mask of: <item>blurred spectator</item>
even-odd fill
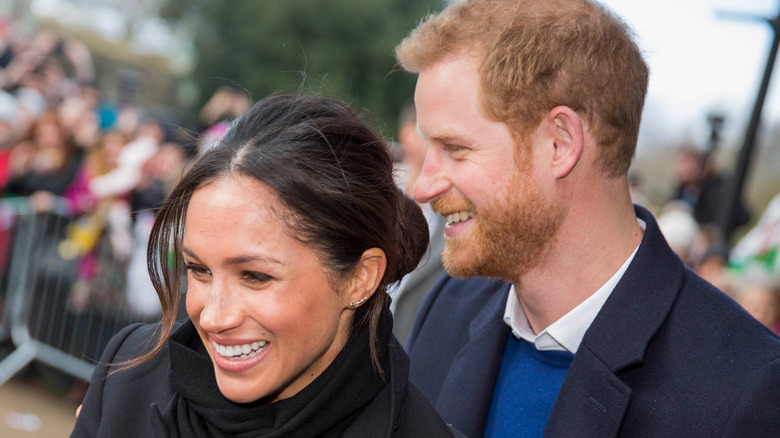
[[[13,54],[11,47],[12,29],[12,24],[9,18],[0,16],[0,69],[5,69],[12,58]]]
[[[73,69],[73,78],[80,84],[87,84],[92,83],[95,79],[95,71],[91,55],[88,49],[82,42],[75,39],[69,39],[62,42],[62,56]]]
[[[126,310],[132,320],[151,321],[159,317],[162,312],[157,295],[147,272],[146,250],[156,211],[184,170],[186,159],[183,149],[177,143],[163,143],[156,154],[146,162],[143,168],[143,176],[140,183],[131,193],[131,204],[134,215],[133,237],[134,243],[129,262],[127,276]]]
[[[64,98],[58,107],[58,113],[62,126],[68,134],[70,141],[80,150],[87,150],[95,146],[100,139],[101,129],[98,111],[98,106],[100,102],[100,94],[92,84],[82,84],[75,93]],[[104,131],[111,131],[109,127]],[[125,134],[128,138],[130,134]]]
[[[722,291],[729,295],[733,295],[732,286],[734,279],[734,273],[728,269],[728,252],[726,247],[721,241],[708,246],[698,262],[692,265],[696,273]]]
[[[689,204],[682,201],[671,201],[663,207],[658,218],[659,227],[671,248],[682,259],[685,264],[706,280],[725,293],[731,295],[734,278],[734,272],[729,269],[728,249],[723,240],[719,229],[713,224],[705,224],[699,225],[694,218]]]
[[[159,207],[167,195],[169,190],[176,181],[180,177],[186,163],[186,158],[183,148],[176,143],[166,142],[161,145],[155,154],[146,161],[142,167],[142,177],[131,193],[131,205],[134,212],[141,212]]]
[[[124,147],[118,158],[118,166],[110,172],[92,180],[90,184],[90,190],[101,197],[105,197],[116,194],[128,193],[141,182],[144,163],[156,154],[160,144],[164,139],[164,131],[158,122],[153,119],[148,119],[140,126],[138,136]]]
[[[67,227],[67,238],[59,243],[58,250],[61,257],[66,260],[79,259],[77,281],[73,288],[71,299],[72,308],[83,311],[92,295],[98,295],[103,301],[107,301],[122,290],[111,290],[107,285],[98,293],[94,290],[99,269],[104,276],[117,276],[117,270],[129,254],[129,225],[126,220],[129,210],[128,204],[121,193],[105,197],[92,190],[94,180],[115,170],[118,165],[118,158],[128,140],[120,131],[107,132],[97,146],[89,151],[76,178],[64,193],[64,197],[70,201],[71,211],[78,219]],[[107,236],[110,241],[111,251],[101,250],[99,241]],[[110,279],[101,283],[111,283]]]
[[[16,98],[10,94],[0,89],[0,148],[6,149],[16,138],[17,134],[17,122],[18,114],[20,110]]]
[[[691,148],[687,148],[680,151],[677,159],[676,170],[677,187],[675,199],[687,202],[693,210],[693,214],[698,224],[712,224],[716,223],[722,204],[726,197],[727,181],[715,170],[711,154]],[[750,219],[750,214],[740,199],[735,219],[735,226],[745,225]]]
[[[391,308],[394,318],[393,332],[403,345],[405,345],[418,310],[424,298],[435,283],[445,272],[442,265],[441,254],[444,248],[444,222],[443,217],[434,213],[428,204],[420,204],[428,223],[430,240],[427,252],[415,270],[404,277],[396,289],[390,291],[392,299]],[[425,157],[426,148],[423,139],[417,134],[416,115],[414,104],[410,101],[403,107],[399,117],[399,133],[398,138],[403,160],[402,179],[401,184],[405,189],[407,194],[411,196],[415,183],[421,172]]]
[[[64,91],[72,85],[71,78],[73,82],[84,83],[94,81],[94,68],[89,51],[84,44],[75,39],[62,40],[55,32],[47,29],[41,29],[30,39],[16,38],[11,34],[5,38],[7,46],[2,58],[5,63],[4,69],[0,73],[0,87],[9,90],[14,90],[25,83],[29,85],[31,80],[37,82],[35,86],[46,97],[49,103],[55,103]],[[65,69],[66,65],[70,72],[70,76]]]
[[[691,250],[699,236],[699,227],[691,212],[690,206],[686,203],[679,201],[671,201],[662,210],[658,218],[658,224],[661,231],[672,249],[684,262],[689,263],[689,255]]]
[[[400,148],[404,174],[402,175],[403,185],[408,195],[413,197],[413,191],[414,185],[421,172],[425,157],[426,149],[424,141],[419,135],[417,131],[417,127],[416,110],[412,101],[407,101],[403,107],[399,116],[399,122],[398,145]]]
[[[248,110],[251,103],[246,94],[232,87],[223,86],[217,89],[201,110],[199,114],[199,131],[201,135],[197,149],[197,154],[200,155],[206,152],[219,142],[229,127],[230,122]]]
[[[774,282],[768,275],[760,275],[759,278],[750,278],[749,273],[746,278],[742,283],[737,292],[735,297],[738,303],[744,307],[753,317],[766,326],[777,333],[780,333],[780,289],[776,280]]]
[[[6,195],[29,197],[33,207],[37,211],[45,211],[50,209],[55,196],[61,196],[75,178],[81,162],[81,157],[67,140],[56,115],[53,111],[48,111],[33,124],[29,140],[23,140],[16,144],[10,154],[9,161],[10,178],[5,188]]]
[[[73,212],[79,215],[92,212],[96,210],[103,197],[91,189],[95,179],[112,171],[118,167],[119,157],[128,140],[124,134],[118,131],[111,131],[104,134],[96,146],[89,150],[75,180],[68,188],[64,196],[71,201]]]
[[[199,114],[199,120],[202,130],[215,124],[221,121],[231,121],[243,114],[249,109],[251,103],[245,93],[232,87],[222,86],[216,90],[201,110]]]

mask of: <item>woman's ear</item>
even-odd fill
[[[583,124],[579,114],[570,108],[565,106],[559,106],[551,110],[547,117],[550,128],[553,151],[551,165],[554,177],[559,179],[568,176],[579,161],[582,155],[584,146],[584,140]]]
[[[350,286],[345,297],[347,300],[346,307],[352,308],[356,308],[363,304],[377,289],[384,275],[387,264],[386,254],[381,248],[370,248],[363,253],[350,282]]]

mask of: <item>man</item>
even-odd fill
[[[679,200],[689,204],[696,220],[701,225],[707,225],[716,227],[721,208],[729,189],[729,181],[715,169],[713,151],[702,151],[692,147],[686,147],[679,151],[675,168],[675,173],[677,186],[674,200]],[[750,211],[739,198],[734,211],[734,225],[738,227],[747,224],[750,220]]]
[[[415,98],[419,129],[428,146],[424,166],[415,188],[415,198],[446,218],[446,245],[442,262],[449,273],[434,287],[421,308],[407,346],[412,362],[410,377],[431,400],[445,419],[468,436],[567,436],[590,437],[629,436],[766,436],[780,429],[780,340],[745,313],[729,298],[685,268],[665,242],[651,213],[631,203],[626,176],[635,148],[648,77],[647,67],[623,22],[599,5],[587,0],[467,0],[449,5],[443,13],[427,18],[397,49],[398,58],[406,70],[419,74]]]
[[[444,246],[444,221],[442,217],[433,213],[428,204],[420,204],[428,223],[430,236],[429,245],[426,253],[415,270],[404,277],[396,289],[391,291],[392,301],[391,307],[394,319],[393,332],[403,345],[409,336],[415,316],[424,298],[436,282],[444,273],[441,256]],[[417,132],[416,113],[414,105],[411,101],[404,105],[400,113],[398,138],[403,157],[404,177],[403,185],[410,197],[416,180],[421,172],[425,156],[426,149],[423,141]]]

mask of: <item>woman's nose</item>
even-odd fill
[[[227,280],[221,280],[213,283],[199,316],[199,322],[202,329],[208,332],[215,333],[223,332],[239,326],[243,320],[243,306],[237,301],[236,294],[231,290],[231,286]]]

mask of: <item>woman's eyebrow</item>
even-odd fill
[[[239,264],[256,261],[266,262],[264,263],[282,264],[282,262],[276,259],[268,257],[257,255],[249,255],[245,256],[240,256],[228,258],[224,263],[228,265]]]
[[[189,249],[185,247],[182,247],[181,249],[183,253],[196,260],[196,261],[200,261],[199,257],[192,251]]]
[[[267,263],[277,264],[282,265],[282,262],[272,257],[268,257],[260,255],[246,255],[244,256],[239,256],[235,257],[227,258],[224,263],[226,265],[233,265],[251,262],[255,261],[259,261]],[[182,247],[182,252],[200,263],[199,257],[191,250],[185,247]]]

